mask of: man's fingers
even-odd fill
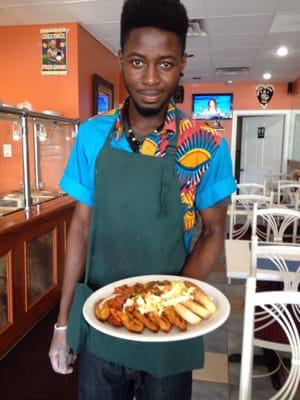
[[[52,367],[55,372],[62,374],[69,374],[73,372],[73,368],[67,364],[69,360],[69,363],[73,363],[75,360],[72,356],[68,354],[50,353],[49,354],[49,355]]]

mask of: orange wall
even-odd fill
[[[187,113],[192,113],[192,93],[233,93],[233,110],[263,110],[256,97],[256,87],[262,82],[234,82],[231,86],[227,86],[226,83],[221,82],[199,83],[184,84],[184,102],[180,108]],[[274,94],[269,104],[266,109],[291,109],[291,100],[292,96],[287,94],[287,82],[275,82],[271,83],[275,90]]]
[[[294,93],[292,101],[292,109],[300,109],[300,77],[295,81],[293,83],[293,91]]]
[[[0,44],[2,56],[0,66],[0,98],[7,104],[17,104],[26,100],[32,104],[34,110],[39,112],[45,110],[53,110],[61,112],[65,117],[78,117],[79,113],[78,102],[78,49],[77,45],[78,27],[77,23],[59,23],[55,24],[24,26],[0,27]],[[67,63],[68,72],[66,76],[41,76],[41,47],[40,28],[63,27],[68,28],[67,45]]]
[[[96,73],[97,74],[114,85],[114,102],[117,106],[119,102],[119,87],[120,81],[119,64],[117,56],[106,48],[93,37],[83,28],[79,24],[78,29],[78,47],[79,87],[79,112],[80,120],[84,120],[92,116],[92,75]]]
[[[223,82],[191,83],[184,84],[184,101],[182,104],[178,104],[178,107],[188,114],[192,114],[192,94],[201,93],[233,93],[233,110],[263,110],[256,97],[256,87],[263,82],[256,82],[235,82],[230,86]],[[275,82],[271,85],[275,88],[274,94],[269,104],[266,109],[268,110],[273,109],[290,109],[293,96],[287,94],[287,82]],[[232,122],[228,120],[221,123],[226,130],[221,132],[223,136],[227,138],[230,144],[231,136]]]

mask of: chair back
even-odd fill
[[[238,194],[247,194],[262,195],[266,195],[266,183],[264,182],[263,184],[255,183],[241,183],[237,184]]]
[[[280,204],[282,199],[281,197],[282,195],[282,186],[287,185],[292,185],[297,184],[297,181],[290,179],[282,179],[277,181],[277,204]]]
[[[300,292],[288,291],[283,292],[281,291],[255,292],[256,280],[254,276],[247,277],[243,334],[242,353],[239,396],[239,400],[250,400],[252,391],[253,346],[254,335],[255,307],[259,306],[262,310],[278,323],[284,332],[288,340],[291,351],[291,367],[287,378],[284,384],[281,388],[271,399],[293,399],[297,391],[300,380],[300,343],[299,332],[292,315],[289,306],[298,310],[298,317],[300,308]]]
[[[295,210],[286,208],[271,208],[259,209],[255,203],[253,209],[252,232],[252,238],[256,236],[257,231],[258,219],[265,222],[267,226],[266,240],[269,242],[275,242],[280,243],[284,241],[288,241],[293,243],[297,243],[300,239],[300,235],[298,232],[298,227],[300,224],[300,211]]]
[[[279,184],[279,190],[281,191],[277,192],[280,194],[279,198],[281,204],[285,204],[288,207],[298,209],[300,196],[300,182],[296,183],[295,181],[292,183]]]
[[[250,239],[251,233],[251,224],[254,205],[255,203],[258,209],[262,208],[262,209],[271,207],[273,200],[272,192],[270,196],[243,194],[236,194],[232,195],[232,200],[231,204],[229,208],[229,239]],[[263,236],[267,235],[260,232]]]

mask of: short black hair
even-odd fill
[[[121,28],[120,43],[122,51],[131,30],[135,28],[144,27],[153,27],[172,32],[176,34],[182,46],[182,54],[185,50],[186,40],[186,36],[188,28],[188,18],[186,10],[183,4],[178,0],[125,0],[123,6],[121,17]]]

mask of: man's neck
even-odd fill
[[[167,109],[165,106],[159,113],[152,116],[144,116],[137,111],[134,105],[130,102],[128,106],[128,111],[127,111],[129,119],[130,127],[133,131],[137,133],[141,136],[144,136],[157,129],[164,125]]]

